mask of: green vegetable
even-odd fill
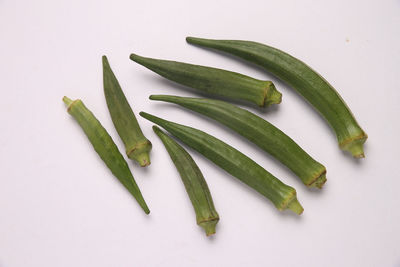
[[[89,111],[80,99],[73,101],[65,96],[63,100],[68,107],[67,110],[77,121],[82,128],[98,154],[110,170],[135,198],[146,214],[149,214],[150,212],[136,183],[125,160],[110,136],[90,110]]]
[[[216,138],[202,131],[165,120],[144,112],[139,112],[141,116],[159,125],[178,138],[188,146],[196,150],[204,156],[229,173],[271,200],[278,210],[289,209],[298,214],[302,213],[303,209],[297,199],[295,189],[283,183],[251,159],[231,146]]]
[[[272,82],[258,80],[241,74],[220,69],[184,63],[172,61],[162,60],[143,57],[131,53],[130,59],[140,64],[164,77],[177,83],[203,91],[210,94],[218,95],[234,99],[252,102],[262,107],[280,103],[281,101],[281,93],[277,91]]]
[[[367,138],[367,134],[362,130],[348,107],[338,93],[327,81],[311,68],[301,61],[282,51],[266,45],[254,42],[231,40],[216,40],[188,37],[186,42],[223,51],[234,55],[261,66],[287,83],[299,92],[327,121],[336,133],[338,142],[341,149],[350,152],[355,158],[360,158],[364,157],[363,145]]]
[[[104,92],[108,108],[115,127],[125,146],[128,157],[138,162],[142,167],[150,165],[150,160],[149,153],[152,147],[151,143],[143,134],[135,116],[110,66],[106,56],[102,56],[103,70],[103,74]]]
[[[180,175],[195,211],[196,215],[197,224],[206,230],[206,235],[209,236],[215,233],[215,227],[219,220],[219,216],[216,210],[207,184],[199,168],[186,150],[167,135],[162,130],[156,126],[153,126],[153,130],[160,138],[167,150]]]
[[[326,181],[326,171],[325,167],[316,161],[310,156],[298,145],[293,140],[280,130],[268,122],[256,115],[246,110],[225,102],[217,100],[160,95],[152,95],[149,99],[174,103],[214,119],[232,129],[257,145],[265,151],[269,153],[293,171],[303,182],[307,186],[321,188]]]

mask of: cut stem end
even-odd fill
[[[138,162],[141,167],[145,167],[151,164],[149,153],[146,152],[136,156],[134,159]]]
[[[273,104],[277,104],[281,103],[282,99],[282,95],[276,88],[272,82],[268,82],[268,84],[266,88],[264,89],[266,90],[265,95],[264,102],[262,106],[267,107]]]
[[[340,146],[342,150],[350,152],[354,158],[364,158],[365,156],[363,149],[363,145],[365,142],[367,138],[367,136],[368,135],[364,134],[362,136],[355,138],[349,142],[347,142],[343,145]]]
[[[326,182],[327,181],[326,174],[321,175],[318,179],[317,179],[315,183],[315,187],[319,188],[317,189],[322,189],[323,186]]]
[[[216,233],[216,231],[215,229],[219,219],[218,218],[216,219],[207,221],[199,223],[199,227],[200,226],[205,230],[206,234],[206,236],[210,236]]]
[[[152,147],[151,141],[147,140],[145,141],[137,144],[133,147],[127,150],[126,153],[128,157],[129,158],[138,162],[141,167],[145,167],[151,164],[149,153]]]
[[[355,158],[365,158],[365,155],[363,149],[363,145],[361,144],[351,144],[347,149],[352,155]]]
[[[323,173],[316,178],[311,184],[307,185],[309,187],[315,187],[319,189],[322,189],[323,185],[325,184],[327,180],[326,176],[326,172]]]
[[[63,102],[68,106],[74,101],[69,98],[65,96],[63,98]]]
[[[301,205],[297,199],[298,198],[295,198],[288,204],[287,209],[293,210],[292,211],[299,215],[303,213],[304,209]]]

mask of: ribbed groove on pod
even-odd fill
[[[301,214],[303,209],[297,199],[295,189],[285,184],[264,169],[250,158],[234,148],[220,140],[200,130],[165,120],[144,112],[138,113],[143,117],[162,127],[190,147],[196,150],[204,156],[223,169],[272,201],[278,210],[290,209],[297,214]]]
[[[135,54],[131,54],[130,58],[134,61],[164,77],[177,83],[206,92],[206,93],[218,95],[238,100],[243,100],[252,102],[262,107],[280,103],[281,101],[281,94],[270,81],[262,81],[238,73],[210,67],[196,65],[179,62],[142,57]]]
[[[217,40],[189,37],[186,38],[188,43],[223,51],[232,54],[262,67],[290,85],[312,105],[326,120],[333,129],[335,131],[340,148],[351,153],[354,157],[359,158],[364,157],[363,145],[367,138],[367,134],[360,127],[349,108],[335,89],[319,74],[303,62],[288,54],[275,48],[259,43],[247,41],[233,40]]]

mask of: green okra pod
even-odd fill
[[[159,125],[190,147],[196,150],[217,165],[241,181],[257,191],[267,198],[271,200],[278,210],[289,209],[298,214],[303,213],[303,208],[297,200],[296,190],[282,182],[251,159],[231,146],[216,138],[204,132],[197,129],[168,121],[144,112],[139,112],[141,116]]]
[[[150,165],[150,159],[149,155],[152,145],[150,141],[145,137],[131,108],[110,66],[106,56],[102,56],[103,72],[103,76],[104,92],[108,108],[114,125],[125,146],[128,157],[138,162],[142,167]]]
[[[219,216],[216,210],[207,184],[201,171],[188,152],[160,129],[156,126],[152,126],[154,131],[162,141],[170,156],[180,175],[195,211],[196,215],[197,224],[203,228],[208,236],[215,234],[215,227],[219,220]]]
[[[235,131],[254,143],[277,159],[293,171],[302,181],[307,186],[321,188],[326,181],[326,170],[324,166],[316,161],[308,154],[294,141],[290,137],[274,126],[260,117],[246,110],[222,101],[203,98],[195,98],[161,95],[151,95],[149,99],[174,103],[209,117],[221,123]]]
[[[207,93],[227,97],[232,99],[250,101],[262,107],[268,106],[272,104],[277,104],[281,102],[281,94],[270,81],[262,81],[237,73],[220,69],[196,65],[173,61],[163,60],[143,57],[135,54],[131,54],[130,59],[140,64],[162,76],[168,79],[183,85],[203,91]]]
[[[135,198],[146,214],[150,213],[149,209],[133,177],[125,160],[110,136],[101,124],[89,109],[88,110],[80,99],[73,101],[67,97],[64,97],[63,100],[67,106],[68,113],[74,117],[85,133],[97,153],[114,175]]]
[[[326,120],[335,131],[339,145],[342,150],[349,151],[354,157],[359,158],[364,157],[363,145],[367,138],[367,134],[360,127],[349,108],[335,89],[320,75],[303,62],[292,56],[278,49],[259,43],[247,41],[233,40],[217,40],[189,37],[186,38],[188,43],[194,44],[226,52],[258,65],[262,67],[290,85],[312,105]]]

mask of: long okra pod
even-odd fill
[[[162,141],[170,156],[180,175],[195,211],[197,224],[205,230],[207,236],[214,234],[216,225],[219,220],[219,216],[216,210],[207,184],[199,168],[187,151],[166,134],[159,128],[157,126],[153,126],[154,131]]]
[[[143,134],[135,116],[110,66],[106,56],[102,56],[103,70],[103,77],[104,91],[107,104],[113,123],[126,148],[126,153],[130,159],[137,161],[142,167],[149,165],[150,161],[149,153],[152,147],[151,143]]]
[[[342,150],[349,151],[354,157],[359,158],[364,157],[363,145],[367,138],[367,134],[363,131],[355,119],[349,108],[335,89],[320,75],[303,62],[288,54],[275,48],[259,43],[247,41],[231,40],[216,40],[188,37],[185,39],[190,43],[223,51],[234,55],[261,66],[287,83],[300,93],[326,120],[335,131],[339,145]]]
[[[234,99],[252,102],[262,107],[280,103],[281,101],[281,93],[277,91],[272,82],[259,80],[237,73],[220,69],[190,64],[179,62],[142,57],[131,53],[130,59],[138,63],[168,79],[183,85],[203,91],[207,93],[214,94]]]
[[[151,95],[149,99],[174,103],[214,119],[235,131],[254,143],[277,159],[293,171],[302,181],[306,185],[310,187],[317,187],[321,188],[326,181],[326,170],[324,166],[316,161],[288,136],[280,130],[260,117],[246,110],[223,101],[201,98],[196,98],[182,97],[163,95]]]
[[[68,113],[73,116],[84,131],[95,150],[110,170],[135,198],[146,214],[149,214],[150,212],[136,183],[125,160],[110,136],[101,124],[96,118],[90,110],[89,111],[80,99],[73,101],[65,96],[63,100],[67,106]]]
[[[251,159],[239,151],[220,140],[200,130],[165,120],[144,112],[139,112],[141,116],[159,125],[178,138],[187,145],[197,151],[217,165],[226,171],[263,195],[267,198],[271,200],[278,210],[289,209],[298,214],[302,213],[303,209],[299,202],[298,202],[295,189],[285,184],[271,174]]]

